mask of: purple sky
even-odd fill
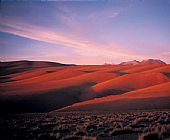
[[[82,1],[44,2],[1,2],[0,9],[0,61],[23,60],[38,60],[55,61],[63,63],[90,64],[117,63],[130,60],[141,60],[151,58],[160,59],[170,64],[170,0],[99,0],[87,1]]]

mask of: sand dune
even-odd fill
[[[54,90],[64,88],[81,85],[83,84],[90,83],[97,83],[111,79],[116,78],[114,77],[120,76],[114,73],[111,73],[99,71],[100,72],[87,73],[77,76],[79,74],[75,73],[77,75],[75,76],[70,78],[68,78],[67,75],[62,75],[60,72],[59,75],[55,75],[58,76],[56,79],[51,79],[51,81],[47,78],[55,78],[53,74],[51,72],[52,76],[52,77],[45,78],[45,75],[34,78],[34,79],[38,80],[38,82],[34,82],[34,80],[30,79],[26,80],[22,83],[15,82],[11,84],[12,83],[7,83],[1,84],[2,89],[4,90],[4,94],[9,94],[7,95],[13,94],[11,95],[18,94],[23,94],[27,93],[29,94],[37,92],[42,92],[50,90]],[[70,75],[73,74],[74,71],[70,70],[69,71],[71,72]],[[67,78],[68,79],[63,79],[63,78],[64,76],[67,77]],[[48,82],[44,82],[45,80],[49,80]],[[76,72],[80,73],[82,72],[78,71]],[[30,80],[32,80],[31,84],[30,81]],[[39,79],[42,78],[44,79]],[[60,79],[61,78],[62,78],[62,80]],[[59,79],[57,79],[58,77]]]
[[[123,92],[129,91],[133,90],[147,87],[170,81],[170,79],[163,74],[154,72],[150,73],[141,73],[127,74],[120,77],[103,82],[97,84],[92,87],[92,89],[96,92],[100,94],[105,94],[109,92],[116,94],[122,91]]]
[[[135,73],[142,72],[153,69],[158,68],[164,67],[164,65],[160,65],[156,64],[154,65],[139,65],[131,68],[123,71],[123,72],[130,73]]]
[[[165,72],[170,73],[170,65],[166,65],[161,67],[160,67],[148,70],[145,72],[159,72],[164,73]]]
[[[55,69],[56,68],[51,67],[47,69],[48,68],[43,68],[29,72],[30,71],[21,73],[21,75],[16,75],[9,79],[11,79],[16,81],[1,84],[1,86],[4,92],[4,94],[11,94],[18,93],[16,94],[31,93],[52,90],[57,89],[80,85],[88,83],[99,83],[116,77],[120,75],[114,72],[117,70],[128,68],[128,65],[127,67],[121,66],[123,67],[117,66],[70,66],[68,67],[59,67]],[[55,70],[57,72],[53,72],[49,73],[46,71],[53,71]]]
[[[115,99],[122,95],[126,96],[126,93],[128,93],[128,98],[132,94],[136,101],[139,95],[137,91],[146,89],[149,93],[149,95],[144,93],[140,91],[142,96],[143,94],[147,98],[153,94],[155,90],[150,91],[150,87],[160,85],[158,88],[158,92],[160,90],[164,83],[169,82],[170,65],[147,64],[133,65],[77,65],[64,65],[59,63],[53,64],[55,63],[41,62],[20,61],[15,63],[13,62],[5,64],[1,63],[3,70],[0,76],[0,83],[1,81],[0,90],[0,101],[1,109],[5,108],[12,111],[24,110],[24,107],[28,112],[35,111],[49,111],[67,106],[79,102],[89,100],[96,98],[106,97],[113,97],[107,95],[113,95]],[[156,96],[153,98],[160,98],[163,96],[157,97]],[[134,94],[130,92],[130,91],[134,91]]]
[[[102,107],[104,110],[108,108],[111,110],[113,109],[114,111],[114,106],[111,105],[115,105],[115,103],[119,103],[120,107],[120,109],[125,102],[127,102],[128,103],[133,102],[133,103],[137,110],[138,106],[138,102],[145,101],[148,103],[150,99],[150,106],[152,103],[151,101],[157,100],[159,102],[156,104],[165,104],[169,105],[170,102],[168,102],[165,100],[170,98],[170,82],[166,82],[168,83],[165,83],[153,86],[146,88],[140,89],[122,94],[123,95],[113,95],[105,97],[99,98],[97,98],[83,102],[77,103],[70,106],[66,107],[60,110],[79,110],[79,111],[83,109],[84,110],[90,109],[94,110],[98,110],[102,109],[99,107],[104,106]],[[143,105],[143,108],[147,108],[148,104],[141,104]],[[166,101],[165,103],[161,102],[163,101]],[[125,106],[122,108],[126,108]],[[152,106],[153,108],[154,110],[154,106]],[[118,108],[118,106],[115,107]],[[135,105],[136,102],[136,107]],[[128,105],[127,108],[128,110]]]
[[[46,81],[54,80],[58,80],[70,78],[76,76],[83,74],[84,74],[84,72],[75,70],[73,69],[69,69],[71,68],[67,69],[66,67],[62,68],[64,67],[60,67],[57,69],[52,69],[50,68],[46,70],[47,69],[39,70],[34,72],[28,73],[21,75],[20,75],[10,78],[12,80],[16,80],[13,82],[8,83],[8,85],[24,84],[31,83],[38,83]]]
[[[17,72],[17,74],[13,74],[9,75],[11,80],[15,80],[15,81],[27,79],[35,77],[46,74],[52,72],[58,71],[63,69],[66,67],[48,67],[46,68],[38,68],[40,69],[26,71],[18,74]]]

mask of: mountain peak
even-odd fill
[[[146,59],[148,60],[144,60],[140,63],[143,64],[167,64],[161,60],[157,59]]]
[[[120,65],[131,65],[144,64],[165,64],[163,65],[167,64],[161,60],[157,59],[146,59],[148,60],[144,60],[140,62],[136,60],[124,62],[120,63]]]
[[[131,61],[129,61],[120,63],[120,65],[136,65],[140,63],[139,61],[135,60]]]

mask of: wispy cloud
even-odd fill
[[[79,54],[90,56],[90,55],[95,56],[103,56],[116,58],[117,57],[121,57],[132,58],[137,55],[136,52],[119,49],[122,48],[117,45],[112,43],[110,44],[105,42],[101,42],[99,43],[94,41],[84,40],[80,38],[76,38],[66,33],[63,33],[50,30],[43,27],[38,26],[28,23],[24,23],[26,22],[16,20],[6,19],[1,18],[0,31],[8,33],[22,37],[45,42],[55,44],[56,46],[59,45],[72,48],[76,50]],[[141,57],[143,56],[140,53]],[[139,54],[138,55],[140,58]]]
[[[120,15],[122,12],[126,11],[129,5],[130,4],[117,7],[113,6],[110,6],[106,8],[100,7],[97,9],[96,10],[89,8],[85,14],[85,15],[78,12],[74,8],[67,5],[62,5],[61,7],[57,6],[57,7],[59,11],[60,12],[56,13],[57,18],[59,18],[63,25],[64,25],[68,28],[70,28],[73,32],[84,33],[92,31],[97,30],[109,22],[113,19]]]

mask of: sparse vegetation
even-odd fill
[[[86,140],[99,139],[108,139],[123,140],[127,139],[134,140],[166,140],[170,138],[170,111],[145,111],[141,112],[131,112],[127,113],[127,112],[122,113],[104,112],[55,112],[39,114],[38,113],[32,114],[8,115],[0,117],[0,137],[3,139],[48,139],[64,139],[62,140],[69,139],[82,139]]]

